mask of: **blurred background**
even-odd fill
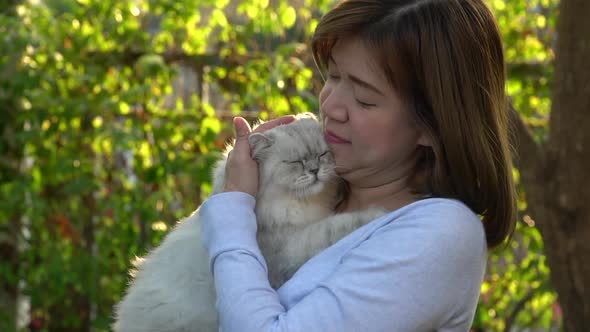
[[[175,222],[195,210],[210,191],[210,169],[231,134],[231,118],[236,115],[266,119],[285,114],[318,110],[317,94],[323,82],[313,63],[308,42],[320,16],[334,4],[333,0],[28,0],[0,0],[0,331],[109,331],[113,305],[123,296],[131,260],[158,244]],[[515,235],[506,246],[491,253],[472,331],[590,331],[590,230],[589,181],[590,159],[585,153],[590,145],[590,67],[590,1],[581,0],[486,0],[497,16],[505,44],[508,76],[507,89],[512,101],[515,145],[520,214]]]

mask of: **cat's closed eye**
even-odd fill
[[[282,160],[283,163],[302,163],[302,161],[300,160]]]
[[[305,165],[304,160],[312,160],[314,159],[313,154],[309,155],[309,156],[294,160],[282,160],[283,163],[288,164],[301,165]],[[323,158],[331,155],[331,151],[330,150],[326,150],[320,154],[315,157],[316,160],[319,160]]]

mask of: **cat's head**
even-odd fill
[[[335,188],[338,184],[338,179],[334,170],[335,166],[335,161],[324,138],[321,124],[312,116],[308,115],[289,124],[276,127],[263,133],[254,133],[250,135],[249,140],[252,156],[259,164],[260,174],[260,190],[268,189],[272,186],[280,186],[283,190],[288,191],[301,198],[318,194],[323,191]]]

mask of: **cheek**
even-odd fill
[[[279,165],[278,170],[278,172],[274,175],[278,175],[281,178],[287,183],[293,182],[295,180],[302,175],[303,171],[303,167],[299,164],[295,163],[291,164],[292,163],[287,163],[285,164]]]
[[[412,153],[417,147],[418,135],[414,128],[410,126],[406,127],[399,127],[395,128],[395,131],[383,132],[381,134],[382,140],[381,144],[376,142],[376,144],[380,144],[380,150],[388,153],[394,156],[406,156]]]
[[[320,106],[322,105],[329,96],[331,93],[333,89],[327,82],[323,87],[319,94],[319,98]],[[321,111],[321,106],[320,109]]]
[[[415,145],[417,136],[413,126],[406,122],[402,118],[396,117],[389,117],[375,116],[379,113],[364,113],[356,119],[355,123],[356,133],[356,138],[359,143],[359,148],[364,151],[374,150],[375,151],[390,151],[392,148],[396,150],[398,146],[406,146],[410,148]]]

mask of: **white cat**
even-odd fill
[[[267,263],[271,285],[276,289],[290,278],[301,265],[310,258],[360,226],[386,213],[385,209],[377,208],[352,213],[334,214],[334,208],[341,198],[341,183],[334,171],[334,160],[323,137],[321,126],[316,119],[308,116],[287,125],[276,127],[263,133],[253,133],[249,138],[253,158],[259,163],[259,189],[255,208],[258,226],[257,240]],[[173,229],[156,249],[135,263],[136,270],[132,272],[133,279],[126,295],[115,309],[114,332],[151,332],[218,331],[217,313],[215,307],[215,292],[206,250],[201,243],[199,215],[197,210]],[[224,182],[225,159],[215,166],[213,180],[213,193],[220,192]]]

